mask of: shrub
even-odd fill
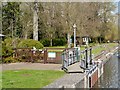
[[[50,45],[50,39],[44,38],[46,39],[43,39],[40,41],[45,47],[49,47]]]
[[[54,38],[56,39],[52,39],[52,42],[53,46],[62,46],[66,45],[67,42],[65,38],[56,38],[58,39]],[[50,39],[44,38],[46,39],[42,39],[40,42],[45,46],[49,47],[50,45]]]
[[[53,39],[53,46],[62,46],[66,45],[67,42],[65,38],[56,38],[58,39]]]
[[[20,41],[20,39],[18,38],[13,38],[15,39],[10,38],[6,38],[3,42],[2,40],[2,56],[7,57],[7,56],[11,56],[13,52],[14,45],[16,45],[17,48],[17,46]]]
[[[3,63],[14,63],[18,61],[14,58],[10,56],[10,57],[5,58],[3,61]]]
[[[43,45],[38,41],[31,39],[24,39],[26,40],[22,40],[18,45],[18,48],[33,48],[34,47],[38,49],[43,48]]]

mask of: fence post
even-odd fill
[[[33,50],[31,48],[31,63],[33,60],[33,55],[34,57],[33,53]]]
[[[47,59],[47,49],[45,49],[44,52],[44,65],[46,63]]]

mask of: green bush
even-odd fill
[[[62,46],[66,45],[67,42],[65,38],[56,38],[58,39],[53,39],[53,46]]]
[[[3,63],[13,63],[18,62],[16,59],[10,56],[10,57],[5,58],[3,61]]]
[[[56,38],[58,39],[54,38],[56,39],[52,39],[52,45],[55,46],[62,46],[66,45],[67,42],[65,38]],[[43,39],[40,41],[44,46],[49,47],[50,45],[50,39],[44,38],[46,39]]]
[[[18,38],[13,38],[15,39],[10,38],[6,38],[3,42],[2,40],[2,56],[7,57],[7,56],[11,56],[13,52],[13,48],[17,47],[17,46],[20,41],[20,39]]]
[[[50,45],[50,39],[44,38],[46,39],[43,39],[40,41],[45,47],[49,47]]]
[[[38,49],[43,48],[43,45],[38,41],[31,39],[24,39],[26,40],[22,40],[18,45],[18,48],[33,48],[34,47]]]

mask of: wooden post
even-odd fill
[[[33,50],[31,50],[31,63],[33,60]]]
[[[44,65],[47,61],[47,49],[45,49],[44,52]]]

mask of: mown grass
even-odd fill
[[[102,47],[98,47],[95,49],[93,49],[92,54],[96,55],[100,53],[102,51],[106,49],[107,48]]]
[[[100,53],[104,50],[107,50],[112,48],[118,45],[116,44],[118,43],[107,43],[106,45],[106,43],[102,45],[97,47],[98,48],[93,49],[92,53],[95,55],[99,54]],[[104,45],[105,45],[105,46],[104,47]]]
[[[49,47],[44,47],[47,48],[65,48],[65,46],[51,46]]]
[[[0,90],[2,89],[2,72],[0,72]]]
[[[63,71],[59,71],[47,70],[11,70],[7,71],[3,71],[2,78],[2,88],[41,88],[49,84],[57,79],[61,77],[65,74]]]
[[[99,54],[100,52],[109,48],[111,48],[117,45],[117,43],[107,43],[97,44],[99,43],[94,44],[90,43],[89,46],[95,47],[93,46],[98,46],[98,48],[94,49],[93,50],[93,54]],[[55,46],[51,47],[46,47],[49,48],[63,48],[63,50],[58,49],[54,50],[47,50],[50,52],[62,52],[64,50],[65,46]],[[81,51],[85,49],[86,46],[82,46],[84,45],[80,46],[80,49]],[[107,47],[107,48],[102,46],[102,45],[106,45]]]

